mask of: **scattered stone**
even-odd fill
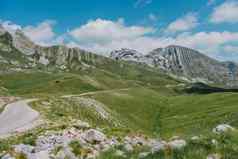
[[[219,154],[210,154],[212,155],[208,155],[207,159],[222,159],[221,155]]]
[[[218,145],[218,141],[216,139],[212,139],[211,142],[213,145],[217,146]]]
[[[51,135],[46,136],[42,136],[38,137],[38,139],[36,141],[36,151],[38,152],[47,150],[50,151],[54,149],[54,148],[58,146],[63,145],[65,140],[64,139],[62,136],[58,135],[51,134]]]
[[[131,137],[127,136],[124,138],[124,143],[127,144],[131,144],[133,146],[139,146],[148,145],[148,142],[144,137],[140,136],[135,136]]]
[[[73,126],[79,129],[86,129],[90,128],[90,124],[86,122],[79,120],[77,121],[75,121],[77,122],[73,124]]]
[[[190,138],[192,139],[190,140],[196,141],[200,140],[200,137],[198,136],[194,136]]]
[[[7,155],[2,156],[1,159],[15,159],[15,157],[13,157],[9,154],[5,154]]]
[[[106,138],[106,136],[101,132],[94,129],[89,129],[91,130],[87,130],[86,133],[85,131],[83,135],[85,140],[89,142],[90,143],[96,143],[100,142],[99,143],[105,140]]]
[[[33,153],[34,147],[29,145],[21,144],[14,146],[14,151],[18,153],[28,154]]]
[[[134,150],[132,145],[130,144],[125,144],[125,146],[124,147],[127,152],[132,152]]]
[[[143,159],[147,157],[150,153],[148,152],[143,152],[139,154],[138,157],[139,159]]]
[[[220,125],[219,125],[213,129],[213,133],[220,134],[230,131],[232,131],[236,129],[231,126],[227,124],[222,124]]]
[[[184,148],[187,144],[185,140],[179,139],[175,139],[177,140],[170,141],[168,144],[168,146],[172,149],[174,149],[179,150]]]
[[[158,141],[153,143],[152,142],[151,149],[152,153],[157,153],[166,149],[167,147],[167,142],[163,141]]]
[[[126,156],[124,152],[120,150],[118,150],[115,152],[115,156],[126,158]]]

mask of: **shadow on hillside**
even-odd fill
[[[203,83],[195,83],[190,86],[182,90],[186,93],[190,93],[189,94],[193,93],[198,94],[202,94],[217,93],[232,92],[230,93],[234,92],[232,93],[238,93],[238,89],[232,88],[222,88],[210,86]]]

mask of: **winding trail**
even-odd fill
[[[2,138],[10,136],[14,134],[21,133],[33,128],[39,124],[39,120],[40,114],[29,106],[28,103],[39,100],[37,99],[29,99],[25,100],[22,100],[11,103],[6,105],[3,111],[0,115],[0,138]],[[79,97],[83,96],[92,95],[100,93],[108,93],[116,91],[124,91],[129,90],[129,88],[126,88],[122,89],[107,90],[88,92],[75,95],[68,95],[62,96],[62,98]]]
[[[87,92],[79,94],[70,95],[60,96],[63,98],[80,97],[89,95],[93,95],[101,93],[108,93],[116,91],[126,91],[130,89],[131,88],[122,88],[124,89],[119,89],[105,90],[97,91]]]
[[[31,108],[28,104],[29,103],[38,100],[36,99],[30,99],[28,100],[23,100],[14,102],[7,105],[6,106],[4,110],[0,115],[0,137],[5,137],[18,132],[23,132],[32,128],[37,125],[36,124],[37,119],[39,119],[39,113]]]

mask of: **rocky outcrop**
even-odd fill
[[[133,50],[131,51],[127,49],[118,50],[111,53],[111,58],[118,60],[135,61],[133,62],[143,63],[153,67],[162,69],[174,77],[182,79],[187,81],[194,82],[198,82],[220,84],[225,85],[229,87],[238,86],[238,64],[231,62],[221,62],[211,58],[195,50],[184,47],[171,45],[165,48],[159,48],[154,50],[146,55],[142,55],[137,53]]]
[[[48,68],[55,68],[63,70],[68,70],[72,69],[77,70],[93,67],[106,61],[108,61],[108,58],[94,54],[90,52],[77,48],[69,48],[65,46],[61,45],[45,47],[38,45],[34,43],[26,36],[24,34],[21,30],[17,30],[16,32],[12,33],[8,33],[4,28],[0,26],[0,52],[1,60],[7,60],[9,64],[13,64],[9,60],[17,61],[17,63],[23,63],[28,66],[32,68],[37,66]],[[11,55],[10,52],[14,52]],[[8,54],[8,56],[5,55]]]
[[[143,63],[148,65],[153,66],[153,59],[151,58],[149,58],[145,56],[141,53],[135,50],[123,48],[120,50],[116,50],[111,52],[110,57],[116,60],[123,60],[132,62]]]

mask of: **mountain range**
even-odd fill
[[[22,31],[18,30],[14,33],[9,33],[0,25],[0,62],[3,66],[1,70],[3,71],[10,70],[14,67],[18,69],[21,68],[44,68],[48,70],[54,69],[56,68],[63,71],[75,70],[79,70],[91,67],[96,67],[106,65],[109,63],[115,63],[115,61],[126,61],[130,63],[136,63],[139,65],[146,65],[152,69],[161,71],[174,78],[188,82],[199,82],[226,87],[238,87],[238,65],[233,62],[221,62],[211,58],[195,50],[185,47],[172,45],[165,48],[158,48],[152,51],[147,54],[141,53],[135,50],[127,49],[116,50],[111,52],[110,57],[106,57],[77,48],[70,48],[60,45],[45,47],[36,44],[26,37]]]

